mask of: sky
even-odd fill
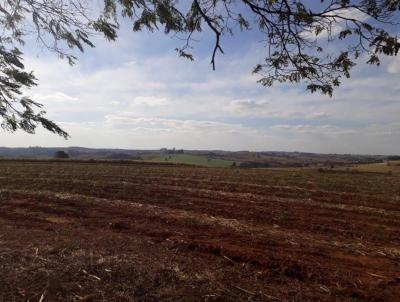
[[[67,61],[58,59],[55,54],[43,50],[31,42],[24,50],[26,68],[34,71],[40,85],[26,92],[35,100],[43,104],[50,118],[57,123],[72,136],[67,140],[39,128],[34,136],[18,131],[14,133],[0,132],[1,146],[22,147],[35,146],[56,147],[77,146],[103,148],[156,149],[163,148],[243,150],[258,151],[297,151],[327,153],[387,154],[400,154],[400,57],[387,58],[379,68],[361,63],[353,70],[351,79],[343,81],[342,86],[334,92],[333,97],[309,93],[302,85],[281,84],[265,88],[256,82],[260,77],[251,73],[253,66],[262,61],[264,49],[260,37],[253,33],[241,34],[223,39],[225,54],[217,56],[217,70],[213,71],[209,61],[214,41],[208,33],[202,34],[194,44],[195,61],[191,62],[178,57],[174,49],[182,45],[180,39],[160,33],[131,32],[129,24],[123,24],[117,42],[108,42],[100,37],[94,37],[96,48],[86,50],[84,54],[75,53],[79,59],[75,66],[68,65]]]

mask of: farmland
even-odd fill
[[[229,167],[233,165],[234,161],[208,157],[206,156],[195,155],[185,154],[169,154],[163,155],[152,159],[152,161],[158,162],[177,163],[202,166],[209,167]]]
[[[70,162],[0,161],[0,301],[398,301],[400,290],[400,180],[399,174],[367,173],[345,171],[287,170],[208,168],[150,163],[127,164]]]
[[[341,170],[346,169],[352,171],[368,172],[383,173],[391,173],[400,174],[400,162],[398,161],[392,161],[388,162],[377,163],[361,164],[351,165],[348,167],[338,167],[337,170]]]

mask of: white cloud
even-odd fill
[[[325,27],[329,30],[324,30],[317,35],[314,31],[310,32],[305,31],[301,34],[305,39],[312,40],[318,39],[319,40],[337,36],[339,33],[345,29],[344,23],[348,22],[350,26],[350,22],[340,18],[336,17],[334,24],[330,27]],[[341,18],[352,19],[362,22],[366,21],[369,17],[369,15],[355,8],[349,8],[347,9],[341,9],[326,13],[321,17],[329,17],[340,16]]]
[[[361,21],[366,21],[370,16],[359,9],[355,8],[342,8],[325,14],[322,16],[340,16],[347,19],[353,19],[363,22]]]
[[[400,56],[395,56],[389,63],[387,69],[389,73],[395,74],[400,73]]]
[[[228,112],[232,113],[239,116],[255,116],[270,115],[274,113],[269,109],[269,102],[264,100],[237,99],[231,101],[226,105],[224,109]]]
[[[123,114],[109,115],[106,116],[106,124],[112,128],[117,128],[123,126],[128,126],[136,129],[140,128],[145,129],[166,129],[179,132],[211,132],[228,133],[239,132],[245,133],[255,132],[252,129],[244,127],[239,124],[233,124],[220,122],[201,120],[184,120],[163,118],[151,117],[153,118],[143,117],[136,117],[132,114],[128,113]]]
[[[32,97],[34,99],[39,102],[43,102],[47,103],[48,102],[67,103],[79,101],[77,97],[74,97],[62,92],[55,92],[50,94],[44,95],[37,94]]]
[[[309,117],[313,119],[317,119],[328,118],[330,115],[325,112],[313,112],[315,113],[311,113],[311,115]]]
[[[137,96],[139,97],[135,97],[133,101],[131,103],[132,106],[139,106],[154,107],[166,105],[169,103],[167,99],[168,98],[163,97],[151,96]]]
[[[355,135],[359,137],[363,137],[365,139],[369,139],[373,140],[377,137],[390,137],[394,138],[400,136],[400,123],[389,123],[387,124],[373,124],[368,126],[360,127],[341,127],[333,125],[325,124],[327,125],[318,125],[300,124],[296,125],[284,124],[271,126],[270,128],[274,130],[292,132],[290,133],[299,134],[325,135],[329,137],[338,136],[342,136]]]
[[[324,134],[329,134],[337,132],[340,128],[336,126],[332,125],[310,125],[306,124],[294,125],[283,124],[279,125],[275,125],[271,127],[271,129],[289,131],[299,133],[312,133],[317,134],[315,133]]]
[[[237,100],[234,100],[230,102],[230,105],[236,110],[256,110],[258,109],[267,107],[269,103],[268,101],[258,101],[247,99],[241,99]]]

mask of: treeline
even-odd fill
[[[173,148],[173,149],[172,149],[163,148],[159,150],[164,154],[184,154],[184,150],[182,149],[177,149]]]

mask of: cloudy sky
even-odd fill
[[[332,98],[318,94],[310,94],[301,86],[286,84],[265,88],[256,83],[258,77],[251,74],[252,67],[262,59],[264,50],[259,38],[253,34],[241,34],[223,41],[225,55],[218,55],[217,70],[213,72],[210,63],[210,56],[213,45],[212,37],[206,33],[198,37],[199,42],[195,43],[195,61],[191,62],[178,57],[174,49],[183,43],[179,39],[159,33],[133,33],[124,25],[117,42],[111,43],[104,41],[100,36],[95,38],[96,48],[86,50],[74,67],[69,66],[65,60],[59,60],[55,54],[44,51],[32,44],[25,49],[25,59],[26,67],[33,70],[40,82],[39,86],[29,91],[29,95],[44,105],[50,118],[58,122],[72,136],[68,141],[40,129],[33,135],[1,132],[1,146],[72,146],[147,149],[157,149],[162,147],[192,149],[259,150],[278,150],[335,153],[400,154],[400,58],[389,58],[378,68],[361,64],[353,71],[351,79],[344,82],[341,88],[336,90]]]

